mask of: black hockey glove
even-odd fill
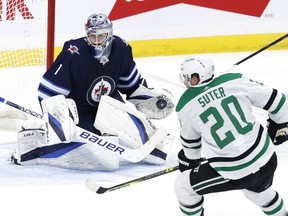
[[[185,156],[183,149],[179,151],[178,156],[179,170],[182,172],[186,170],[194,169],[200,166],[201,162],[205,160],[205,158],[200,158],[195,160],[189,159]]]
[[[283,123],[279,124],[275,123],[274,121],[269,118],[267,121],[268,133],[270,137],[275,145],[279,145],[288,140],[288,122]]]

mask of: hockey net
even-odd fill
[[[0,0],[0,33],[1,37],[0,50],[0,78],[1,82],[0,89],[0,97],[4,98],[35,111],[41,112],[37,96],[37,90],[40,79],[46,69],[47,62],[48,30],[48,13],[48,8],[50,0]],[[15,130],[19,130],[31,117],[13,108],[1,103],[0,106],[0,127]]]

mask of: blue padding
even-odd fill
[[[84,143],[75,142],[71,142],[70,144],[69,142],[69,145],[57,150],[41,156],[38,158],[57,158],[63,155],[64,155],[69,152],[76,149],[84,144]]]
[[[128,98],[131,99],[135,99],[146,100],[151,98],[155,98],[149,95],[136,95],[138,96],[130,97]]]
[[[61,141],[66,141],[66,140],[62,126],[60,122],[53,116],[49,113],[48,114],[48,118],[49,124],[50,124],[52,128],[55,132]]]
[[[127,114],[129,115],[136,126],[139,132],[141,138],[142,144],[145,144],[149,139],[148,135],[147,135],[145,127],[140,119],[133,115],[129,113]]]

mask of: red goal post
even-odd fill
[[[37,111],[41,111],[37,98],[37,90],[40,79],[47,68],[51,65],[54,60],[54,46],[55,24],[55,0],[0,0],[0,33],[1,37],[0,48],[0,96]],[[0,107],[0,127],[5,128],[19,129],[18,122],[30,118],[3,104]],[[24,124],[20,122],[21,127]]]
[[[53,63],[54,59],[54,47],[55,29],[55,0],[48,0],[48,4],[47,29],[47,52],[46,66],[47,68]]]

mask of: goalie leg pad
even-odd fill
[[[104,133],[108,134],[117,135],[119,139],[119,143],[124,146],[135,149],[141,147],[144,143],[148,141],[151,136],[156,132],[156,128],[150,120],[142,113],[130,107],[123,103],[108,96],[102,96],[98,107],[98,111],[95,120],[94,127]]]
[[[39,164],[64,168],[70,169],[83,170],[91,170],[95,171],[102,170],[108,171],[115,170],[119,168],[119,157],[112,153],[102,148],[97,145],[88,143],[73,142],[67,143],[60,143],[51,145],[47,144],[46,134],[44,130],[40,129],[27,129],[19,132],[18,137],[18,142],[17,146],[14,151],[11,158],[15,164],[24,165],[39,165]],[[105,138],[105,140],[109,140],[113,143],[118,143],[118,138],[114,136],[110,136]]]
[[[167,158],[174,141],[175,137],[171,134],[168,133],[165,137],[156,147],[143,161],[146,163],[151,164],[159,165],[163,165],[165,162]]]
[[[38,159],[39,153],[37,149],[46,145],[47,143],[47,135],[45,130],[41,129],[30,129],[24,130],[26,129],[23,130],[18,132],[18,137],[17,135],[18,141],[16,147],[12,155],[12,159],[14,160],[14,163],[24,165],[34,165],[38,164]]]
[[[100,171],[110,171],[115,170],[119,168],[119,157],[112,153],[94,144],[87,143],[71,142],[65,147],[58,150],[42,156],[38,160],[38,164],[40,164],[59,167],[69,169],[81,170]],[[108,139],[114,139],[113,143],[117,142],[117,137],[105,137]],[[63,144],[58,145],[64,145]]]
[[[156,128],[149,118],[142,113],[136,110],[131,108],[127,105],[116,100],[108,96],[102,96],[98,108],[98,110],[94,124],[94,127],[103,132],[116,135],[119,137],[119,142],[124,146],[132,148],[139,148],[152,137],[156,130]],[[171,134],[167,134],[165,138],[161,142],[157,144],[155,149],[143,161],[147,163],[154,164],[164,164],[171,146],[174,138]]]
[[[123,103],[116,100],[108,96],[102,96],[98,109],[94,125],[97,129],[105,133],[117,135],[119,138],[119,142],[124,146],[131,148],[139,148],[149,140],[154,134],[157,129],[151,121],[147,116]],[[174,138],[171,134],[167,134],[165,138],[161,142],[157,144],[155,149],[144,160],[144,162],[152,164],[163,164],[166,159]]]

